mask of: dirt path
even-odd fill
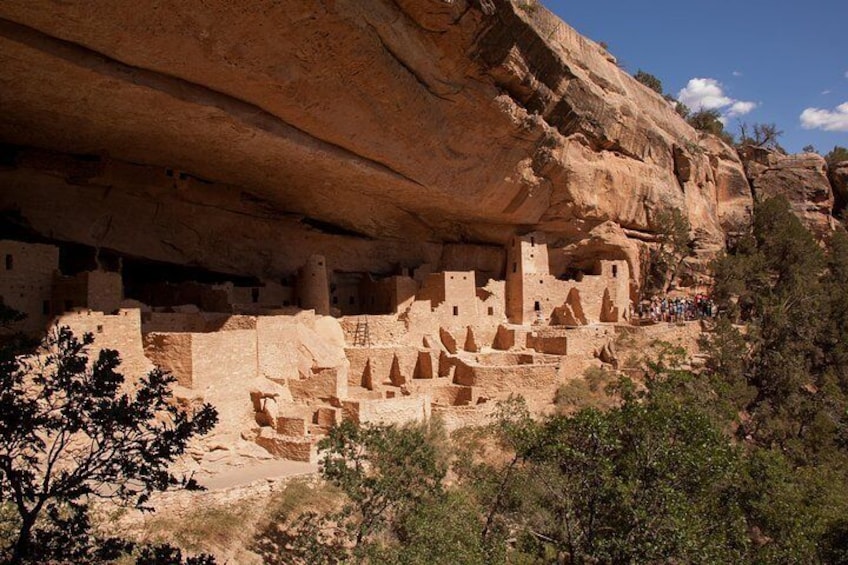
[[[220,490],[249,484],[259,480],[271,480],[294,476],[312,474],[318,472],[318,465],[314,463],[308,463],[284,460],[273,460],[239,467],[229,467],[208,477],[198,477],[198,481],[209,490]]]

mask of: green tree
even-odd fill
[[[661,95],[663,94],[663,89],[661,81],[655,76],[640,69],[639,69],[634,76],[635,79],[642,84],[652,90]]]
[[[691,114],[691,110],[685,103],[678,101],[675,104],[675,111],[679,116],[688,121],[688,119]]]
[[[717,136],[730,145],[734,145],[734,140],[732,135],[725,131],[724,125],[721,120],[721,115],[719,111],[714,109],[702,109],[688,115],[687,121],[691,126],[700,131]]]
[[[176,379],[157,369],[142,378],[132,392],[124,392],[124,378],[118,371],[120,360],[117,351],[105,350],[91,363],[86,350],[94,341],[90,333],[78,339],[65,327],[52,330],[35,355],[20,355],[8,347],[0,360],[0,499],[15,509],[16,536],[9,547],[2,548],[11,563],[57,559],[84,562],[114,556],[132,546],[120,540],[97,540],[91,533],[87,504],[94,497],[113,500],[145,509],[150,493],[172,487],[199,488],[193,480],[173,475],[168,469],[193,437],[208,432],[217,422],[217,412],[208,404],[191,414],[179,409],[173,401],[170,386]]]
[[[654,220],[655,230],[657,234],[657,245],[650,250],[647,257],[646,279],[643,283],[643,288],[650,292],[666,292],[671,284],[675,279],[685,258],[691,251],[690,225],[687,217],[678,209],[660,211]]]
[[[515,445],[520,445],[521,481],[514,483],[521,490],[522,512],[512,518],[511,528],[519,532],[517,545],[524,558],[548,562],[607,562],[611,563],[673,561],[712,563],[739,562],[746,552],[747,540],[744,517],[735,493],[742,476],[738,453],[704,415],[652,390],[638,394],[629,380],[619,384],[623,405],[605,412],[589,408],[570,416],[556,416],[538,424],[532,434],[522,425]],[[520,438],[534,437],[535,441],[526,441]]]
[[[848,161],[848,148],[840,146],[834,146],[833,150],[832,150],[825,155],[825,159],[829,167],[832,167],[841,162]]]
[[[318,446],[322,453],[321,476],[344,493],[346,502],[339,512],[322,515],[312,512],[304,513],[289,530],[285,563],[337,563],[355,561],[374,561],[378,556],[397,552],[398,539],[408,539],[419,551],[422,522],[449,510],[451,502],[446,500],[442,482],[447,470],[447,465],[435,439],[425,426],[360,426],[347,421],[331,430]]]
[[[848,301],[845,290],[848,279],[848,241],[844,233],[835,233],[827,255],[791,211],[785,198],[777,198],[755,205],[753,233],[715,265],[715,298],[721,302],[725,312],[748,326],[744,336],[746,352],[738,369],[757,394],[744,408],[748,416],[739,432],[764,447],[778,446],[798,464],[815,465],[844,453],[848,436],[848,376],[846,372],[848,353],[844,344],[848,338]],[[713,357],[729,358],[737,353],[722,345]]]

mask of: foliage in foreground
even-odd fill
[[[487,563],[485,548],[479,544],[479,509],[466,493],[456,490],[447,491],[443,483],[448,468],[442,448],[443,440],[438,429],[429,430],[424,426],[357,426],[347,421],[334,429],[320,444],[323,455],[320,474],[343,493],[345,502],[339,510],[325,513],[305,511],[280,533],[275,544],[259,544],[278,553],[262,555],[268,563],[333,563],[356,562],[383,563]]]
[[[94,534],[88,511],[91,498],[107,499],[145,509],[151,492],[177,487],[191,489],[199,488],[193,480],[173,475],[167,468],[183,453],[189,440],[210,430],[217,421],[217,412],[207,404],[191,415],[172,403],[171,385],[176,379],[157,369],[142,378],[132,392],[125,392],[123,375],[118,372],[120,359],[116,351],[104,350],[90,363],[86,349],[94,342],[90,333],[79,339],[66,327],[52,329],[39,349],[23,356],[19,340],[6,341],[0,353],[0,499],[5,510],[4,538],[0,556],[11,563],[48,562],[101,563],[132,551],[135,545],[118,538],[102,539]],[[180,562],[179,550],[165,546],[140,548],[139,563]],[[211,563],[210,558],[203,558],[195,563]]]
[[[455,479],[446,487],[438,440],[420,428],[339,428],[325,444],[324,476],[349,495],[344,511],[322,521],[314,515],[293,532],[288,550],[336,531],[331,543],[312,544],[298,562],[437,563],[640,563],[649,562],[746,563],[845,563],[848,551],[848,338],[848,235],[837,233],[824,251],[794,217],[784,199],[757,203],[752,233],[716,264],[716,295],[725,313],[703,344],[708,357],[705,368],[696,374],[683,366],[684,352],[662,345],[656,358],[644,360],[645,382],[638,387],[624,378],[610,386],[618,401],[534,421],[519,398],[500,405],[490,431],[460,449],[453,462]],[[384,513],[375,513],[373,500],[383,500]],[[562,402],[580,390],[562,389]]]

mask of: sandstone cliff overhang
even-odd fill
[[[515,231],[546,230],[562,246],[577,244],[598,226],[611,221],[629,238],[650,239],[658,212],[672,208],[686,210],[699,249],[707,253],[722,247],[725,234],[749,218],[751,197],[737,156],[717,140],[704,140],[677,116],[668,102],[630,77],[602,47],[582,37],[534,0],[378,0],[317,3],[242,2],[186,0],[145,7],[104,1],[49,3],[43,0],[7,0],[0,5],[0,136],[5,145],[0,208],[20,214],[31,229],[54,238],[110,248],[138,256],[260,276],[279,276],[317,250],[347,268],[377,269],[393,262],[439,259],[444,242],[502,244]]]

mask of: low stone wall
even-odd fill
[[[455,384],[479,388],[482,392],[491,397],[505,397],[518,391],[539,389],[551,387],[555,384],[556,380],[558,365],[552,364],[489,366],[470,363],[463,359],[457,359],[454,380]]]
[[[341,401],[345,419],[361,424],[366,423],[396,424],[400,425],[413,422],[425,422],[429,420],[431,415],[431,405],[432,399],[430,395],[423,395],[377,400],[351,400]]]
[[[535,327],[527,336],[526,341],[527,347],[535,350],[540,353],[560,355],[569,355],[568,340],[568,333],[570,330],[564,327],[548,327]]]
[[[451,385],[434,387],[430,391],[434,406],[468,406],[472,404],[477,397],[474,387]]]
[[[574,356],[593,357],[595,352],[610,340],[615,338],[615,326],[611,325],[595,325],[575,328],[568,328],[566,331],[566,336],[568,347],[568,356]]]
[[[499,326],[493,339],[493,348],[500,350],[525,349],[527,346],[527,340],[528,336],[533,329],[529,326],[508,325],[504,324]]]
[[[288,386],[294,401],[328,401],[334,398],[347,398],[348,376],[333,368],[319,370],[306,378],[296,379],[289,379]]]
[[[426,376],[427,370],[426,366],[422,366],[423,361],[420,359],[422,354],[431,356],[431,373],[435,373],[435,369],[438,365],[438,352],[427,350],[421,347],[402,346],[350,347],[345,349],[345,353],[350,363],[350,368],[348,382],[351,387],[364,386],[363,376],[368,365],[372,384],[375,389],[392,383],[392,368],[397,358],[397,368],[403,381],[408,381],[414,378],[432,378],[432,376]]]
[[[491,424],[493,420],[492,416],[496,407],[496,403],[492,402],[484,405],[468,406],[433,406],[433,418],[439,420],[442,424],[446,432],[450,433],[463,428],[472,427],[482,427]]]
[[[315,447],[313,438],[309,437],[283,436],[278,435],[269,428],[267,428],[268,432],[257,437],[255,441],[260,446],[276,457],[293,461],[312,462],[317,462],[317,448]]]

